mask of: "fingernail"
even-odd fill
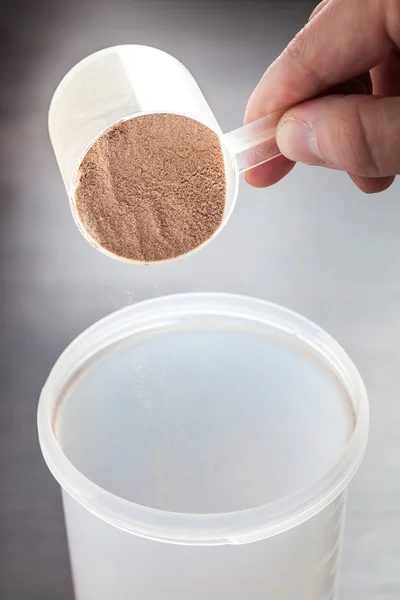
[[[311,124],[294,118],[289,118],[277,132],[277,143],[282,154],[293,161],[315,164],[326,164],[318,149],[315,134]]]

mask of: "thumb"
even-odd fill
[[[294,161],[340,169],[361,177],[383,177],[400,173],[400,98],[394,97],[387,98],[372,96],[330,96],[308,101],[291,109],[281,118],[277,128],[277,143],[283,155]]]

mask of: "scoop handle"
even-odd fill
[[[225,143],[230,153],[234,158],[238,172],[242,173],[268,161],[275,158],[281,154],[276,142],[276,127],[284,111],[279,111],[268,115],[262,118],[228,133],[224,135]]]

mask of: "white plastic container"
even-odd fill
[[[163,51],[150,47],[134,45],[125,45],[105,49],[87,57],[75,66],[62,80],[53,97],[49,112],[49,133],[77,225],[86,239],[104,253],[123,262],[139,262],[119,257],[98,246],[84,227],[74,210],[73,199],[77,172],[84,155],[97,138],[109,127],[125,120],[151,113],[170,113],[183,115],[203,123],[219,135],[224,153],[226,180],[226,204],[223,222],[212,238],[217,234],[226,223],[233,210],[238,191],[239,173],[252,168],[281,154],[275,142],[275,129],[281,113],[276,113],[225,135],[224,136],[205,98],[191,73],[177,60]]]
[[[49,468],[62,487],[76,600],[329,600],[335,599],[347,486],[359,466],[366,445],[369,419],[367,396],[359,374],[342,348],[316,325],[291,312],[265,302],[238,296],[214,294],[188,294],[160,298],[125,308],[100,321],[76,339],[57,361],[45,385],[39,402],[38,423],[41,448]]]

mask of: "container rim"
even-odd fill
[[[117,311],[97,322],[77,337],[60,356],[50,373],[41,393],[38,410],[38,429],[40,446],[45,460],[54,477],[65,491],[92,514],[113,526],[139,536],[168,543],[202,546],[250,543],[271,537],[299,525],[325,508],[346,488],[357,470],[365,451],[369,425],[369,408],[366,390],[358,370],[342,347],[327,333],[314,323],[292,311],[271,303],[245,296],[216,293],[188,293],[165,296],[140,302]],[[177,322],[183,323],[198,315],[206,316],[240,318],[261,326],[270,326],[293,337],[320,357],[338,378],[353,405],[355,417],[355,425],[344,453],[335,466],[313,486],[267,504],[239,511],[219,514],[198,514],[174,513],[142,506],[119,497],[102,488],[83,475],[67,458],[58,444],[54,430],[54,419],[66,385],[89,359],[111,345],[127,337]]]
[[[80,218],[79,214],[75,208],[74,196],[78,178],[78,172],[83,159],[89,150],[99,139],[105,133],[117,125],[130,120],[156,114],[158,115],[165,114],[181,116],[204,125],[205,124],[187,114],[181,112],[161,111],[147,111],[128,115],[113,122],[104,129],[86,146],[79,159],[72,179],[71,190],[69,190],[68,197],[73,217],[76,224],[83,237],[96,249],[103,254],[120,262],[128,264],[147,266],[153,266],[175,262],[186,258],[196,253],[205,247],[216,238],[226,226],[232,214],[236,204],[239,190],[239,172],[235,165],[235,160],[225,141],[225,137],[221,130],[213,129],[207,125],[207,127],[211,130],[218,136],[223,154],[226,177],[226,184],[230,174],[233,181],[232,191],[230,200],[226,195],[224,214],[221,223],[213,233],[202,243],[189,251],[172,258],[147,262],[120,256],[105,248],[94,239],[87,230]]]

